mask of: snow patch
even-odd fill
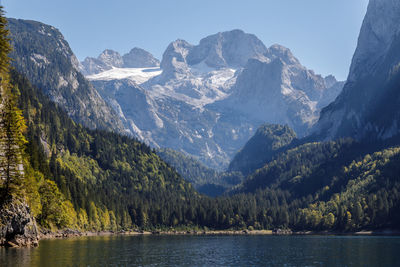
[[[113,67],[112,69],[97,74],[85,76],[88,80],[101,80],[106,81],[115,80],[128,79],[133,81],[137,83],[137,84],[141,84],[148,81],[149,79],[159,75],[163,72],[160,68],[117,68]]]
[[[203,61],[199,63],[195,65],[190,66],[190,69],[193,74],[203,74],[208,73],[217,69],[210,67]]]

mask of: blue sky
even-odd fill
[[[254,34],[268,46],[276,43],[289,47],[304,66],[324,75],[333,74],[340,79],[346,79],[352,56],[354,52],[360,27],[367,8],[368,0],[224,0],[115,0],[111,1],[99,0],[1,0],[8,17],[37,20],[57,27],[64,35],[77,57],[82,60],[87,56],[95,57],[105,49],[110,48],[123,54],[136,46],[147,50],[159,58],[169,43],[177,38],[184,39],[193,44],[197,44],[201,38],[214,33],[234,29],[240,29]]]

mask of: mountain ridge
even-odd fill
[[[118,52],[110,49],[106,49],[96,58],[91,57],[87,57],[81,62],[79,67],[81,71],[84,75],[91,75],[96,74],[115,68],[140,68],[159,67],[161,62],[152,55],[152,54],[145,50],[137,47],[134,47],[127,53],[121,56]]]
[[[137,115],[127,116],[124,110],[130,114],[144,112],[134,107],[144,106],[132,97],[131,104],[127,105],[128,98],[118,108],[136,127],[130,128],[134,135],[155,147],[168,147],[192,155],[208,166],[221,170],[228,166],[229,161],[253,134],[262,123],[289,124],[300,136],[304,136],[308,130],[317,120],[321,106],[332,101],[340,91],[342,83],[331,76],[325,78],[302,66],[289,49],[279,45],[272,45],[269,49],[254,35],[238,30],[232,30],[211,35],[204,38],[195,46],[181,39],[171,42],[166,49],[160,64],[160,74],[157,69],[143,68],[129,70],[133,75],[118,79],[118,74],[111,76],[111,71],[95,75],[87,76],[96,87],[113,91],[110,81],[115,80],[127,91],[137,91],[137,87],[146,95],[148,111],[159,123],[154,128],[138,126],[155,120],[141,120]],[[114,65],[113,73],[121,72],[121,78],[123,70]],[[115,97],[108,102],[119,104]],[[138,84],[133,85],[129,80],[130,79]]]
[[[385,0],[371,0],[361,28],[357,46],[350,69],[349,77],[342,92],[334,102],[322,110],[320,119],[313,131],[315,135],[324,140],[329,140],[348,136],[358,139],[385,139],[393,136],[400,132],[400,115],[396,108],[400,102],[400,96],[397,89],[400,77],[397,66],[400,59],[400,55],[397,51],[400,44],[400,36],[398,26],[400,22],[400,5],[397,1]]]
[[[38,87],[54,101],[65,109],[72,118],[90,128],[99,128],[103,129],[114,130],[121,133],[126,132],[116,112],[103,100],[98,93],[79,71],[79,62],[61,33],[57,29],[52,26],[38,22],[29,20],[14,19],[10,18],[8,24],[13,52],[9,55],[12,59],[12,66],[26,75],[33,84]]]

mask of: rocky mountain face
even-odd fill
[[[318,118],[320,109],[324,103],[329,103],[334,100],[341,88],[341,83],[331,76],[325,78],[302,66],[287,48],[277,45],[268,48],[255,36],[239,30],[233,30],[212,35],[202,39],[198,45],[193,45],[183,40],[176,40],[169,45],[164,53],[159,69],[154,67],[144,68],[118,68],[87,76],[107,102],[111,104],[135,135],[156,147],[168,147],[186,153],[199,159],[207,165],[219,169],[227,167],[231,158],[249,139],[260,125],[267,123],[286,124],[293,128],[300,137],[305,135]]]
[[[387,139],[400,133],[400,113],[399,109],[400,103],[400,64],[400,2],[393,0],[371,0],[360,32],[357,48],[354,54],[348,78],[343,90],[336,100],[322,111],[320,119],[313,132],[322,139],[332,139],[349,136],[359,139]]]
[[[204,62],[207,66],[217,68],[229,67],[234,68],[239,68],[245,65],[249,58],[256,58],[263,57],[267,50],[264,44],[254,35],[245,33],[239,29],[226,32],[221,32],[207,37],[201,40],[199,45],[193,47],[187,57],[187,61],[189,65],[195,65]]]
[[[0,208],[0,246],[19,247],[28,246],[37,246],[39,241],[39,233],[34,217],[33,217],[27,204],[23,202],[14,200],[2,204]]]
[[[106,103],[99,94],[80,72],[79,67],[80,64],[62,35],[58,30],[51,26],[39,22],[16,19],[8,19],[11,36],[11,43],[13,47],[13,51],[10,56],[13,59],[12,64],[19,72],[23,73],[33,84],[39,88],[61,107],[76,121],[90,128],[112,129],[120,132],[124,132],[124,127],[119,117],[112,107]]]
[[[154,67],[158,67],[160,64],[159,60],[155,58],[152,54],[148,52],[143,49],[135,47],[135,48],[131,49],[131,51],[123,56],[124,67],[127,68],[141,68]]]
[[[81,64],[80,68],[83,74],[87,75],[91,75],[99,73],[116,68],[140,68],[159,67],[160,63],[153,55],[146,51],[140,48],[135,47],[128,53],[122,56],[118,52],[108,49],[104,50],[97,58],[87,57]]]
[[[279,124],[286,124],[293,128],[299,136],[303,136],[307,134],[310,127],[318,120],[321,103],[330,103],[337,95],[341,83],[332,77],[326,79],[303,67],[287,48],[277,45],[275,45],[269,48],[264,58],[250,59],[245,66],[237,75],[237,79],[235,84],[232,88],[230,95],[221,101],[215,103],[214,105],[227,111],[246,115],[247,119],[258,123],[259,125],[265,122]]]
[[[255,134],[235,156],[229,166],[229,171],[239,171],[245,175],[247,175],[264,166],[265,163],[272,159],[273,156],[280,152],[285,147],[291,144],[296,138],[295,132],[287,126],[285,126],[274,124],[264,124],[258,128]]]

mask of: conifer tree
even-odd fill
[[[17,106],[17,100],[19,93],[18,88],[12,86],[9,81],[9,72],[10,60],[8,55],[11,50],[10,41],[8,37],[7,21],[4,15],[2,7],[0,7],[0,93],[0,172],[2,195],[3,200],[14,194],[20,193],[20,187],[23,181],[22,150],[23,146],[27,142],[23,134],[26,127],[22,112]]]
[[[8,38],[9,32],[7,26],[7,21],[4,15],[3,7],[1,5],[0,7],[0,78],[2,83],[4,82],[8,82],[9,74],[9,70],[10,60],[8,56],[8,55],[11,51],[10,41],[9,36]]]

